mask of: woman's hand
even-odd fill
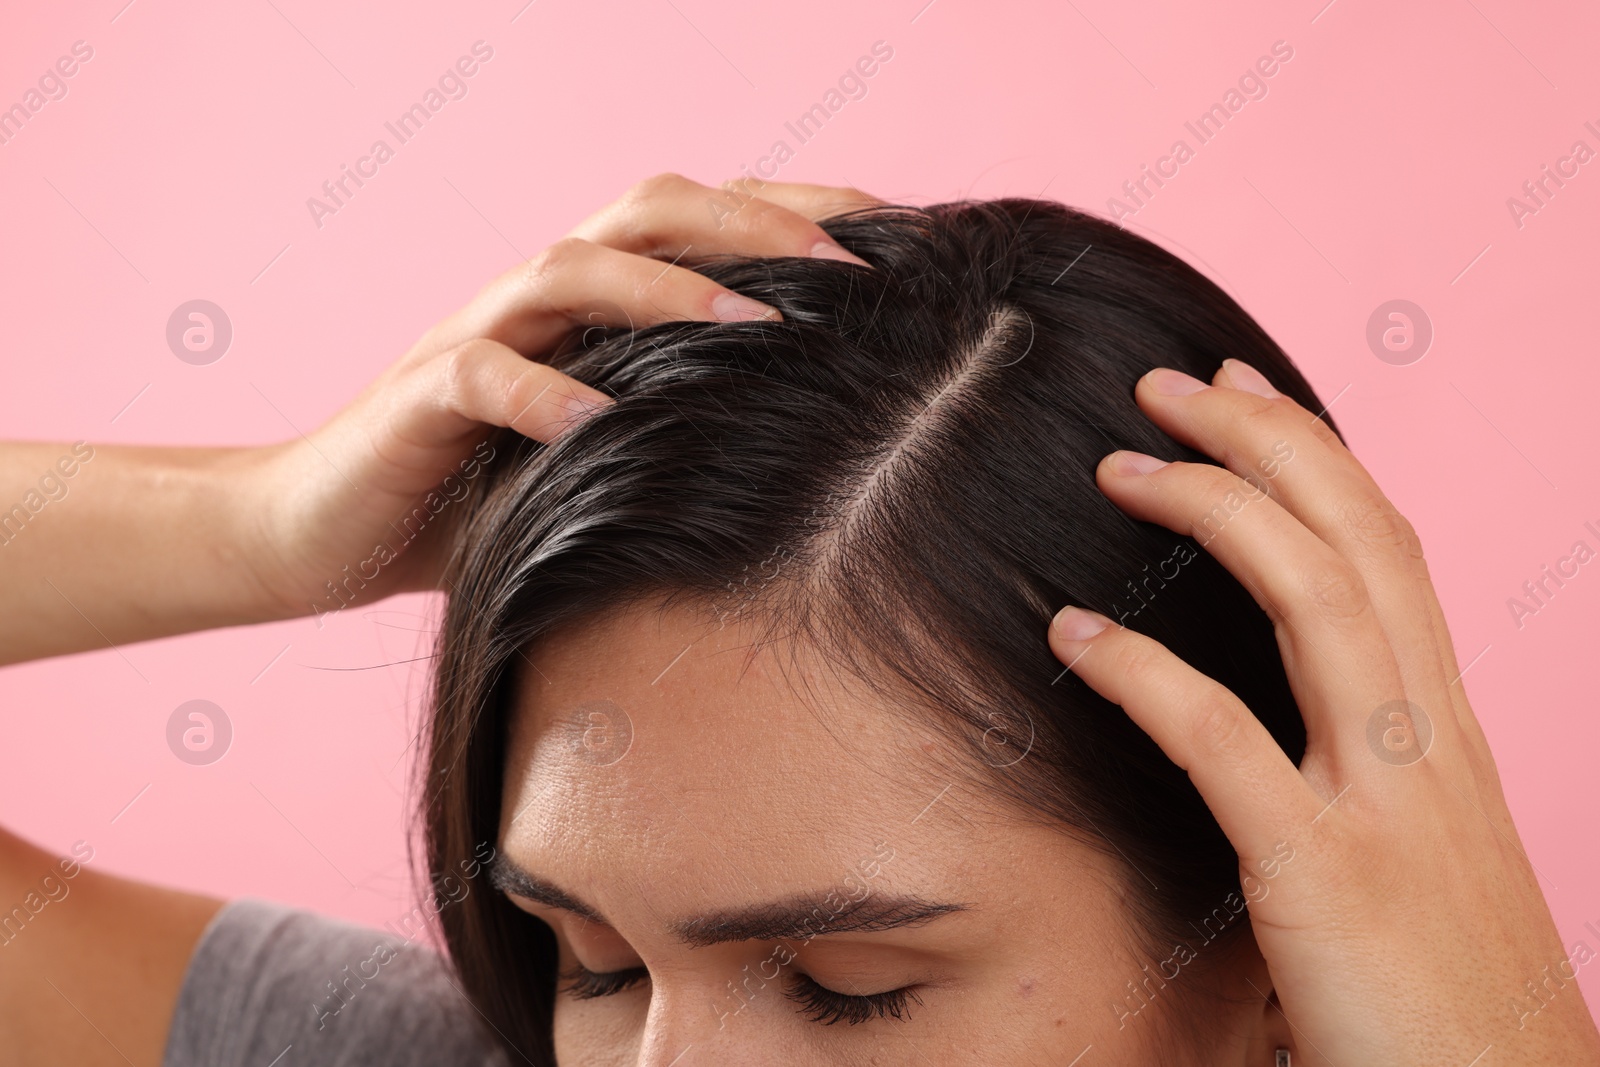
[[[1102,492],[1129,515],[1194,537],[1241,581],[1272,620],[1309,739],[1298,769],[1236,696],[1143,635],[1071,606],[1050,627],[1051,648],[1092,688],[1124,709],[1191,778],[1237,851],[1254,933],[1275,993],[1292,1033],[1294,1062],[1346,1066],[1600,1063],[1600,1042],[1533,870],[1515,831],[1485,737],[1467,701],[1451,642],[1414,530],[1330,429],[1240,361],[1227,360],[1210,386],[1167,368],[1150,372],[1135,389],[1138,404],[1166,433],[1227,465],[1162,463],[1137,453],[1115,452],[1101,461],[1096,476]],[[1200,529],[1222,504],[1225,526]]]
[[[725,289],[689,267],[711,255],[814,256],[864,263],[835,244],[814,220],[880,201],[850,189],[745,181],[740,191],[707,187],[671,173],[644,181],[537,256],[491,282],[466,306],[433,328],[345,409],[310,436],[262,451],[248,466],[247,489],[262,520],[257,556],[262,583],[285,615],[317,614],[402,591],[435,587],[454,501],[488,455],[478,451],[493,427],[509,427],[548,443],[608,397],[537,361],[574,330],[599,326],[639,327],[672,320],[732,321],[778,315],[776,310]]]

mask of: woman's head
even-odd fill
[[[1236,856],[1188,780],[1127,717],[1061,668],[1045,641],[1050,616],[1067,602],[1087,606],[1152,636],[1242,697],[1297,761],[1305,740],[1267,615],[1193,539],[1125,517],[1094,486],[1097,460],[1118,447],[1203,461],[1156,429],[1133,404],[1133,383],[1156,365],[1210,379],[1226,356],[1245,360],[1307,408],[1322,407],[1283,353],[1233,300],[1178,259],[1119,228],[1046,201],[1008,200],[864,211],[823,225],[873,268],[809,259],[732,260],[700,268],[722,283],[781,309],[782,322],[678,323],[604,334],[552,361],[619,400],[547,448],[505,432],[470,504],[439,653],[429,762],[428,859],[435,877],[467,870],[494,846],[496,878],[440,912],[448,943],[468,991],[501,1035],[532,1062],[549,1062],[553,1027],[564,1062],[704,1062],[1069,1062],[1090,1042],[1130,1062],[1162,1042],[1193,1055],[1261,1007],[1237,999],[1253,958]],[[1216,536],[1231,514],[1195,515],[1196,537]],[[622,977],[557,979],[578,966]],[[910,984],[910,996],[837,1000],[891,991]]]

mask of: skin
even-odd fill
[[[832,672],[825,661],[788,643],[751,648],[755,632],[745,620],[720,626],[692,609],[642,606],[561,631],[539,643],[524,674],[508,752],[499,856],[584,906],[557,907],[513,891],[508,897],[556,931],[563,965],[606,974],[648,967],[645,980],[612,996],[558,998],[554,1032],[560,1063],[593,1066],[618,1064],[1066,1064],[1092,1046],[1099,1062],[1180,1062],[1155,1055],[1170,991],[1147,1012],[1120,1018],[1113,1008],[1125,984],[1145,976],[1124,920],[1129,886],[1121,866],[1056,828],[998,807],[935,731]],[[1267,981],[1257,955],[1252,961],[1229,960],[1222,983],[1235,999],[1216,1020],[1223,1033],[1181,1063],[1260,1063],[1288,1028],[1252,994],[1247,980]],[[685,944],[675,931],[686,919],[834,893],[810,931],[710,945]],[[803,976],[847,996],[913,988],[907,1017],[825,1025],[807,1016],[788,994],[803,987]],[[966,907],[897,929],[857,931],[830,916],[850,898],[885,907],[899,898]],[[754,973],[746,996],[730,991]],[[877,877],[858,873],[865,859]]]
[[[1228,359],[1209,384],[1168,368],[1152,370],[1135,387],[1139,407],[1171,436],[1213,457],[1219,464],[1168,463],[1139,453],[1115,452],[1097,466],[1098,487],[1127,514],[1193,536],[1241,581],[1271,618],[1308,736],[1306,756],[1296,768],[1238,698],[1148,638],[1070,605],[1051,624],[1051,647],[1096,691],[1118,704],[1188,773],[1241,857],[1241,874],[1255,874],[1281,841],[1291,842],[1296,858],[1276,872],[1273,892],[1250,905],[1251,924],[1293,1034],[1296,1064],[1563,1064],[1600,1061],[1600,1040],[1530,862],[1517,835],[1486,740],[1466,697],[1453,647],[1415,530],[1324,422],[1273,389],[1255,369]],[[1230,494],[1243,501],[1221,528],[1199,525]],[[1542,1008],[1525,985],[1547,981]],[[1385,731],[1376,745],[1368,737],[1375,717]],[[1293,460],[1270,467],[1287,441]],[[1431,725],[1431,744],[1421,744],[1423,721]]]
[[[96,870],[92,857],[67,879],[59,857],[0,830],[0,899],[8,910],[27,901],[28,893],[39,893],[46,877],[55,878],[49,900],[0,950],[0,1065],[157,1065],[192,948],[222,900],[121,878]]]
[[[585,326],[744,318],[776,310],[746,301],[691,269],[704,256],[724,253],[853,257],[833,244],[815,220],[877,200],[853,190],[793,184],[767,186],[759,198],[663,174],[641,182],[533,259],[510,269],[432,329],[337,415],[305,437],[262,448],[158,448],[92,444],[93,456],[65,473],[57,464],[73,447],[59,442],[0,442],[0,501],[23,501],[48,470],[68,489],[11,529],[0,557],[0,665],[215,628],[312,615],[345,565],[362,559],[470,457],[492,426],[511,426],[536,440],[551,441],[584,416],[568,400],[608,401],[604,396],[536,360],[560,339]],[[82,866],[65,901],[49,904],[0,950],[0,1066],[70,1063],[92,1067],[157,1066],[192,946],[223,901],[108,876]],[[397,592],[436,589],[452,516],[448,508],[353,601],[365,605]],[[59,858],[0,828],[0,907],[21,905]]]
[[[1075,634],[1063,616],[1048,634],[1057,656],[1137,721],[1194,780],[1255,879],[1283,841],[1295,851],[1249,908],[1260,954],[1242,953],[1220,985],[1253,984],[1232,1037],[1207,1064],[1263,1064],[1279,1042],[1302,1064],[1568,1064],[1600,1060],[1600,1040],[1575,982],[1520,1021],[1506,1005],[1565,957],[1458,676],[1460,672],[1413,531],[1326,427],[1289,401],[1253,392],[1250,368],[1230,360],[1207,390],[1163,395],[1153,372],[1138,384],[1139,405],[1168,432],[1222,465],[1176,464],[1129,476],[1108,456],[1096,474],[1103,492],[1132,516],[1188,533],[1283,439],[1297,456],[1206,545],[1272,612],[1312,742],[1297,769],[1229,694],[1131,630]],[[0,553],[0,664],[203,630],[314,614],[344,565],[363,559],[500,425],[551,441],[604,397],[537,361],[575,327],[746,317],[728,292],[691,269],[706,254],[832,255],[816,219],[877,200],[852,190],[768,183],[719,190],[667,174],[645,181],[530,262],[513,268],[427,334],[344,410],[306,437],[259,449],[95,447],[95,455]],[[642,960],[658,964],[661,993],[639,1014],[639,991],[562,1010],[562,1042],[605,1044],[594,1012],[620,1012],[649,1064],[708,1011],[706,958],[726,966],[744,958],[729,944],[683,953],[629,901],[648,870],[679,918],[788,890],[824,888],[883,840],[897,851],[880,872],[883,887],[982,906],[905,930],[820,936],[804,947],[853,981],[894,981],[919,965],[928,993],[900,1029],[933,1028],[972,1062],[1072,1062],[1082,1047],[1044,1030],[1093,1027],[1094,993],[1022,942],[1032,935],[1120,990],[1114,877],[1051,830],[1024,827],[955,786],[918,821],[941,754],[911,744],[915,731],[881,734],[884,711],[834,692],[823,711],[850,731],[851,745],[817,734],[770,670],[728,675],[733,658],[686,656],[672,672],[707,670],[704,707],[651,704],[675,689],[622,694],[640,717],[639,750],[617,763],[601,809],[635,823],[616,840],[591,824],[596,801],[561,809],[545,794],[525,840],[509,835],[506,846],[586,896]],[[82,869],[67,900],[51,904],[0,952],[0,1063],[158,1064],[187,956],[219,902]],[[653,729],[675,715],[701,723],[714,739],[750,727],[733,702],[745,694],[798,731],[782,755],[807,776],[760,776],[758,766],[716,767],[738,808],[683,787],[655,809],[672,853],[639,834],[643,809],[623,802],[651,785],[695,786],[718,749]],[[798,1058],[849,1040],[858,1063],[907,1054],[865,1036],[881,1022],[822,1028],[772,995],[721,1028],[729,1048],[783,1031]],[[436,587],[453,516],[449,510],[356,595],[355,603]],[[1373,756],[1365,725],[1378,706],[1403,697],[1426,710],[1434,729],[1427,757],[1404,767]],[[0,500],[21,500],[71,447],[60,443],[0,443]],[[693,622],[660,617],[658,629],[611,634],[614,653],[640,670],[692,642]],[[0,902],[24,901],[56,858],[0,831]],[[790,815],[781,851],[749,827],[764,803]],[[1139,1038],[1098,1046],[1111,1062],[1138,1062]],[[728,835],[737,864],[683,835]],[[578,670],[551,715],[598,683]],[[681,874],[698,866],[718,873],[699,893]],[[529,693],[531,738],[541,738],[537,710],[549,694]],[[589,864],[643,864],[604,881]],[[554,758],[535,739],[519,768]],[[772,747],[774,737],[742,735],[739,745]],[[1077,907],[1043,916],[1061,898]]]
[[[0,554],[0,579],[8,610],[0,614],[0,664],[220,627],[304,616],[327,604],[326,583],[397,535],[391,524],[408,515],[470,459],[492,426],[508,427],[549,442],[608,397],[535,360],[576,329],[689,320],[736,320],[777,311],[733,293],[690,268],[705,257],[720,254],[855,257],[834,245],[814,219],[880,201],[850,189],[768,183],[759,199],[664,173],[641,182],[544,251],[487,284],[469,304],[441,321],[339,413],[311,434],[261,449],[155,448],[102,445],[70,476],[67,498],[39,509]],[[354,604],[367,604],[394,593],[436,589],[453,516],[449,508],[355,596]],[[72,446],[62,443],[0,444],[0,501],[20,501]]]

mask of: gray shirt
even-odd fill
[[[217,913],[200,938],[186,970],[163,1059],[163,1067],[281,1067],[451,1064],[506,1067],[508,1061],[492,1044],[445,962],[431,948],[379,931],[265,901],[247,898],[229,902]]]

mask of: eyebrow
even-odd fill
[[[669,930],[683,943],[695,948],[744,941],[806,940],[826,934],[877,932],[923,925],[949,913],[969,910],[971,905],[931,902],[915,897],[872,894],[855,901],[841,895],[838,908],[827,905],[828,892],[814,895],[796,895],[775,901],[705,914],[668,923]],[[490,882],[496,889],[574,914],[598,925],[611,926],[598,911],[549,881],[531,875],[501,853],[491,863]]]

